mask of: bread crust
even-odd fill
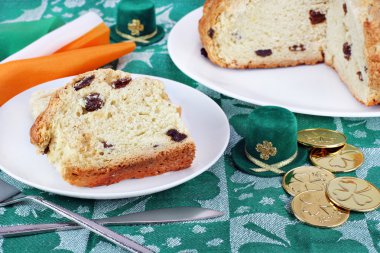
[[[371,20],[366,20],[363,25],[364,26],[365,56],[367,60],[368,64],[368,85],[370,89],[370,95],[366,101],[361,101],[368,106],[380,104],[380,31],[380,1],[371,1],[371,3],[365,3],[370,6],[368,8],[368,15]]]
[[[224,68],[239,69],[246,69],[267,68],[272,68],[287,67],[291,67],[303,65],[313,65],[318,64],[324,62],[319,58],[308,58],[310,59],[296,60],[288,59],[280,62],[276,61],[268,61],[265,63],[261,63],[249,62],[248,64],[244,65],[240,65],[236,63],[234,63],[228,64],[223,62],[219,63],[214,63]]]
[[[200,34],[200,38],[203,46],[207,52],[209,60],[215,64],[222,67],[231,68],[244,68],[244,66],[232,65],[231,66],[218,57],[216,53],[214,42],[208,35],[209,30],[217,21],[220,14],[231,5],[233,1],[215,0],[207,0],[204,5],[202,18],[200,19],[198,29]]]
[[[117,164],[110,164],[109,166],[102,168],[88,168],[84,169],[73,167],[66,168],[62,175],[65,181],[69,182],[70,184],[82,187],[93,187],[113,184],[126,179],[134,179],[157,175],[172,171],[178,171],[190,167],[195,156],[195,145],[192,141],[179,144],[177,148],[165,151],[161,151],[157,154],[151,157],[141,157],[132,162],[127,160]]]
[[[38,153],[46,153],[46,149],[47,149],[51,140],[51,120],[55,114],[56,108],[59,102],[59,90],[55,91],[51,97],[48,105],[46,109],[37,117],[30,130],[30,142],[37,147]]]

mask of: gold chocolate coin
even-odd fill
[[[329,171],[313,166],[303,166],[296,168],[289,171],[283,176],[282,183],[283,188],[291,195],[295,196],[300,193],[307,191],[313,190],[320,191],[325,191],[328,182],[335,178],[334,174]]]
[[[372,184],[365,180],[353,177],[340,177],[333,180],[328,183],[326,192],[328,197],[333,203],[342,208],[348,210],[363,212],[371,211],[377,209],[380,205],[380,191]]]
[[[340,132],[327,129],[322,129],[316,128],[318,129],[310,129],[302,130],[298,132],[298,142],[306,146],[310,146],[316,148],[335,148],[343,146],[346,142],[346,137],[341,133]]]
[[[318,227],[327,228],[336,227],[344,223],[348,219],[349,215],[349,211],[340,208],[331,203],[326,196],[325,191],[309,191],[298,194],[292,201],[291,205],[293,212],[297,219],[301,221],[310,225]]]
[[[331,153],[326,149],[312,149],[309,156],[311,161],[313,165],[323,168],[332,172],[348,172],[353,171],[360,167],[364,161],[364,156],[360,149],[348,144],[347,143],[344,147],[335,152]]]

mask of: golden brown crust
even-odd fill
[[[171,171],[178,171],[190,167],[195,156],[195,146],[193,142],[187,142],[175,149],[160,152],[153,157],[139,159],[132,163],[129,160],[119,164],[109,166],[105,168],[84,169],[76,168],[66,168],[63,174],[64,180],[74,185],[84,187],[91,187],[114,184],[126,179],[139,178],[158,175]]]
[[[203,11],[203,15],[199,22],[199,26],[198,27],[202,44],[208,54],[208,57],[211,62],[222,67],[231,67],[217,56],[214,43],[214,40],[209,37],[208,32],[217,22],[219,15],[234,1],[214,0],[206,0]]]
[[[364,25],[365,56],[367,59],[368,64],[367,68],[368,72],[367,73],[369,78],[368,83],[369,88],[371,93],[368,99],[365,104],[369,106],[380,104],[380,31],[380,1],[371,1],[368,8],[369,13],[368,14],[369,18],[364,23]]]
[[[208,15],[208,13],[212,7],[212,6],[215,1],[219,1],[217,0],[206,0],[203,7],[203,13],[206,15]]]
[[[272,62],[268,61],[265,63],[261,63],[249,62],[248,64],[244,65],[240,65],[235,63],[229,64],[225,64],[224,62],[222,67],[237,69],[246,69],[267,68],[273,68],[286,67],[290,67],[302,65],[313,65],[321,63],[321,59],[317,58],[309,58],[311,59],[296,60],[288,59],[280,62],[276,61],[272,61]]]
[[[56,105],[59,101],[59,89],[52,95],[47,107],[44,112],[43,112],[37,117],[30,130],[30,142],[37,147],[39,152],[42,153],[47,149],[50,142],[51,136],[51,120],[54,115],[55,111]]]

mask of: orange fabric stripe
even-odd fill
[[[98,68],[134,50],[136,45],[132,42],[123,42],[121,43],[111,44],[72,50],[51,55],[29,59],[13,61],[6,63],[0,65],[0,107],[8,100],[19,93],[36,85],[45,82],[59,78],[78,74]]]
[[[90,31],[79,38],[75,40],[69,44],[58,50],[56,53],[61,52],[82,48],[96,46],[108,44],[110,43],[109,39],[110,35],[110,29],[103,23],[101,23]]]

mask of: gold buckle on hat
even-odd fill
[[[140,35],[140,32],[144,31],[144,26],[145,25],[141,24],[140,20],[136,19],[134,19],[131,21],[133,22],[128,24],[128,30],[132,31],[131,32],[132,37],[133,36],[138,35]]]
[[[296,149],[296,152],[289,158],[280,162],[270,165],[267,164],[255,158],[247,151],[246,146],[245,149],[245,153],[247,158],[253,163],[260,167],[261,168],[253,168],[250,170],[257,172],[266,172],[270,171],[277,174],[282,174],[286,173],[284,171],[279,168],[281,168],[289,164],[297,157],[298,152]]]
[[[267,141],[263,141],[263,142],[261,145],[260,143],[256,145],[256,151],[260,153],[260,158],[264,160],[269,160],[270,156],[275,156],[277,153],[277,148],[273,146],[272,142]]]
[[[116,27],[115,32],[121,37],[128,40],[141,43],[149,43],[148,39],[149,39],[153,37],[157,34],[157,29],[152,33],[147,35],[136,37],[130,35],[122,32]]]

